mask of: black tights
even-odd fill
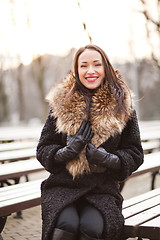
[[[102,238],[104,224],[102,215],[101,214],[97,209],[88,203],[83,201],[82,203],[74,204],[71,205],[66,207],[60,214],[56,225],[56,228],[58,228],[68,232],[75,233],[81,232],[84,233],[93,238]]]

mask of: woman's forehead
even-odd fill
[[[98,51],[90,49],[87,49],[83,51],[79,57],[78,61],[79,63],[82,62],[97,61],[102,61],[102,57],[100,53]]]

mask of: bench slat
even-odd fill
[[[137,214],[126,219],[125,220],[125,224],[128,225],[133,225],[135,226],[140,225],[158,216],[159,216],[160,210],[160,205],[157,205],[157,206],[150,208],[147,210],[141,213],[141,212]]]
[[[0,216],[4,216],[9,214],[12,213],[32,207],[36,206],[40,204],[40,191],[31,195],[20,197],[14,200],[16,201],[13,201],[13,199],[9,201],[1,207],[1,209]]]
[[[144,161],[142,165],[134,172],[132,174],[129,178],[137,176],[148,172],[152,172],[156,171],[160,169],[160,152],[154,152],[156,153],[152,153],[144,155]]]
[[[10,207],[18,203],[28,201],[28,200],[33,198],[34,199],[36,195],[36,199],[38,195],[39,198],[40,196],[40,191],[34,191],[36,192],[31,192],[29,195],[27,194],[22,193],[22,194],[16,197],[14,197],[10,199],[6,200],[2,202],[1,203],[1,209],[3,209],[5,207],[10,206]]]
[[[155,130],[148,130],[150,131],[146,130],[141,130],[141,140],[143,141],[154,140],[158,140],[156,139],[160,140],[160,129],[156,128]]]
[[[123,209],[123,214],[125,218],[125,219],[132,216],[137,214],[138,213],[143,212],[143,211],[153,207],[159,204],[160,202],[160,195],[159,195],[157,196],[156,196],[150,199],[148,199],[145,201],[138,203],[137,204],[127,208]]]
[[[160,211],[157,213],[159,213],[157,218],[155,218],[149,221],[144,223],[140,226],[141,228],[144,227],[150,227],[148,226],[152,227],[156,227],[160,228]]]
[[[25,142],[27,141],[20,141],[22,142],[18,142],[6,143],[0,144],[0,152],[9,151],[17,150],[21,149],[34,148],[36,147],[37,143],[36,141],[32,142],[34,141]]]
[[[142,142],[142,146],[144,153],[149,153],[151,151],[155,150],[159,150],[160,146],[160,141],[150,141],[146,142]]]
[[[26,209],[30,207],[36,206],[40,204],[40,198],[41,194],[40,189],[41,182],[45,179],[41,179],[30,182],[24,183],[23,183],[15,185],[2,188],[0,188],[0,199],[3,198],[4,194],[2,197],[1,193],[7,193],[6,195],[10,196],[8,200],[0,202],[0,207],[1,211],[0,212],[0,216],[4,216],[14,212]],[[14,193],[18,195],[15,197],[13,197],[14,195]],[[30,193],[28,193],[28,190],[31,189]]]
[[[155,240],[160,239],[160,217],[159,215],[158,217],[151,220],[141,225],[138,230],[138,234],[140,238],[148,238],[153,240],[153,239]],[[153,231],[151,231],[151,228],[155,230]],[[160,211],[159,210],[159,214],[160,216]]]
[[[4,152],[0,152],[0,160],[1,162],[8,161],[20,160],[29,158],[37,156],[36,155],[36,148],[31,148],[29,149],[23,149],[12,151]]]
[[[9,126],[5,127],[1,127],[0,130],[1,134],[0,135],[0,142],[6,142],[13,141],[24,140],[31,139],[38,140],[40,136],[41,131],[43,126],[33,126],[35,127],[27,126],[18,126],[14,127],[12,126]]]
[[[24,192],[23,188],[19,188],[15,190],[16,189],[5,192],[3,192],[0,197],[0,204],[11,199],[15,199],[21,196],[24,196],[28,194],[34,193],[40,190],[39,189],[40,184],[38,183],[36,184],[31,185],[33,186],[25,186],[25,190]]]
[[[149,226],[149,224],[147,228],[147,221],[152,221],[150,220],[154,218],[154,221],[157,222],[158,217],[159,219],[160,211],[160,194],[158,200],[157,197],[159,196],[152,197],[146,200],[144,198],[144,202],[143,203],[142,199],[140,194],[140,204],[135,204],[122,210],[122,211],[124,215],[125,210],[130,209],[131,209],[131,213],[127,212],[128,215],[126,215],[125,220],[125,227],[124,232],[125,238],[133,237],[131,238],[138,237],[149,238],[148,236],[149,236],[148,234],[143,235],[143,230],[142,226],[146,226],[147,230],[152,233],[151,235],[150,233],[150,239],[155,240],[156,240],[160,239],[160,234],[158,239],[153,237],[154,235],[155,234],[156,236],[157,237],[157,233],[154,233],[157,231],[157,228],[155,231],[154,224],[153,222],[153,226]],[[141,230],[141,236],[138,231],[139,228],[139,226]],[[131,204],[133,204],[133,199],[130,200]],[[137,201],[138,196],[137,198],[133,198]],[[150,191],[150,192],[154,191],[156,193],[154,190]],[[144,193],[143,196],[145,195]],[[160,227],[159,230],[160,232]],[[137,207],[137,211],[136,209]]]
[[[38,185],[38,183],[40,184],[44,179],[45,178],[40,178],[42,179],[39,179],[32,181],[22,183],[16,184],[13,185],[0,188],[0,197],[2,193],[5,192],[6,192],[6,193],[16,189],[24,189],[26,187],[30,186],[30,187],[36,184],[37,183]]]
[[[155,189],[146,193],[140,195],[126,200],[123,202],[123,209],[124,209],[131,206],[141,202],[143,202],[143,201],[156,196],[159,195],[160,195],[160,188],[156,188],[158,189]]]
[[[0,180],[3,180],[16,177],[19,177],[23,175],[35,172],[44,170],[44,167],[34,158],[31,159],[23,161],[19,161],[10,163],[2,164],[0,168]]]

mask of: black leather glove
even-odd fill
[[[85,120],[84,119],[80,127],[80,128],[77,133],[73,136],[68,136],[67,139],[67,146],[66,146],[63,148],[59,149],[56,153],[54,158],[55,162],[60,163],[65,163],[75,158],[84,147],[91,139],[93,136],[91,129],[91,127],[90,123]]]
[[[86,156],[88,161],[92,164],[97,164],[95,165],[107,168],[110,168],[117,171],[121,168],[120,167],[121,163],[119,158],[118,156],[107,152],[104,148],[100,147],[96,148],[93,144],[89,143],[88,144],[86,150]]]

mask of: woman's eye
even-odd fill
[[[102,64],[100,63],[98,64],[94,65],[96,66],[102,66]]]
[[[85,65],[81,65],[82,68],[85,68],[87,66]]]

